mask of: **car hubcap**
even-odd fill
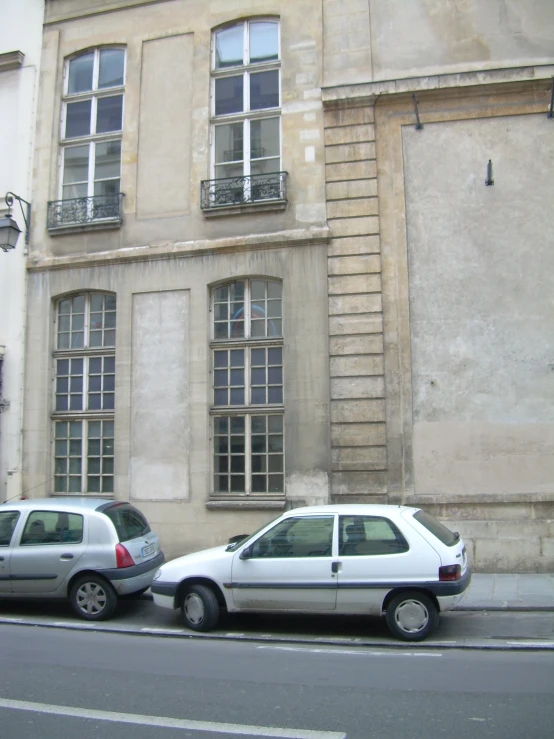
[[[408,600],[401,603],[397,608],[395,614],[395,619],[398,626],[402,631],[410,633],[418,632],[425,628],[429,621],[429,614],[424,604],[419,601],[413,600]]]
[[[200,597],[197,594],[193,593],[186,596],[184,604],[184,609],[187,620],[191,623],[197,625],[201,623],[204,617],[204,606]]]
[[[81,586],[77,592],[77,603],[79,608],[88,615],[97,615],[106,607],[107,596],[105,590],[99,585],[95,583],[86,583]]]

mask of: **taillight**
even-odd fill
[[[117,568],[124,568],[135,565],[134,561],[126,548],[122,544],[118,543],[115,548],[116,558],[116,564]]]
[[[439,581],[455,581],[461,578],[461,565],[458,564],[454,565],[443,566],[439,567]]]

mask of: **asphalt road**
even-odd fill
[[[235,739],[245,737],[282,737],[286,739],[369,739],[393,736],[397,739],[443,736],[457,739],[551,737],[554,717],[554,652],[426,650],[399,644],[397,649],[181,639],[0,624],[0,738],[5,739],[64,739],[105,737],[109,739],[182,739]]]

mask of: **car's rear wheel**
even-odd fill
[[[421,641],[434,632],[438,624],[439,618],[438,610],[431,598],[424,594],[416,591],[404,591],[393,597],[387,606],[386,613],[387,625],[394,636],[407,641]]]
[[[86,620],[96,621],[109,619],[113,614],[117,605],[117,595],[109,582],[98,575],[90,574],[78,578],[71,587],[69,597],[71,605],[76,615]]]
[[[182,611],[185,624],[190,629],[201,632],[205,632],[209,631],[215,627],[219,619],[219,605],[215,594],[211,588],[203,585],[192,585],[185,592],[182,603]]]

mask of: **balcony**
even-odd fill
[[[77,198],[48,202],[47,215],[47,228],[50,233],[61,233],[104,228],[120,228],[122,221],[122,205],[124,193],[118,193],[113,195],[107,195]]]
[[[287,202],[286,186],[288,172],[277,172],[271,173],[201,181],[201,207],[206,216],[220,211],[231,212],[237,210],[244,213],[246,205],[248,211],[258,209],[261,205],[263,209],[284,209]]]

